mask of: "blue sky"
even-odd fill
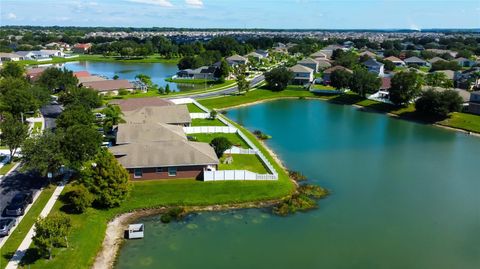
[[[286,29],[298,28],[321,29],[380,29],[401,28],[414,29],[437,28],[480,28],[480,0],[450,0],[446,1],[424,0],[260,0],[92,0],[0,0],[0,25],[83,26],[185,27],[204,28],[263,28]]]

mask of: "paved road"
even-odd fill
[[[231,94],[237,92],[238,90],[237,86],[232,86],[232,87],[222,90],[203,93],[200,93],[188,95],[183,95],[180,97],[174,98],[170,98],[172,99],[185,98],[190,98],[197,99],[206,98],[224,95]],[[252,88],[256,86],[264,81],[264,77],[263,75],[259,75],[251,80],[250,85],[251,89]]]
[[[60,114],[63,110],[63,106],[58,104],[49,104],[51,105],[46,105],[40,109],[45,121],[45,129],[52,129],[56,127],[55,122],[55,120]]]

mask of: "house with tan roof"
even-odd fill
[[[2,53],[4,52],[0,53],[0,62],[15,61],[17,61],[24,60],[23,56],[20,55],[15,53]]]
[[[130,111],[123,111],[124,115],[123,118],[126,123],[133,124],[156,123],[173,124],[171,125],[190,126],[191,124],[191,119],[190,114],[186,105],[175,105],[171,106],[149,106]]]
[[[406,65],[404,61],[394,56],[390,56],[383,59],[386,61],[389,61],[393,63],[397,66],[404,66]]]
[[[171,101],[170,100],[163,98],[155,97],[151,97],[149,98],[133,98],[127,99],[113,100],[109,103],[111,104],[118,105],[123,112],[136,110],[144,107],[161,106],[169,106],[176,105]]]
[[[122,90],[133,91],[134,87],[134,85],[127,80],[98,80],[94,81],[90,81],[82,83],[84,87],[90,88],[97,91],[101,94],[114,94],[114,95],[118,94],[119,90]]]
[[[227,63],[231,66],[246,65],[248,63],[248,59],[244,57],[237,54],[238,55],[233,55],[229,57],[226,58]]]

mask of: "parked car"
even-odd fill
[[[33,193],[31,192],[22,192],[24,193],[19,193],[14,196],[8,206],[7,206],[5,210],[5,214],[11,216],[20,216],[24,214],[25,210],[28,205],[29,204],[33,202]]]
[[[3,218],[5,219],[0,219],[0,237],[6,236],[9,235],[9,234],[11,230],[16,224],[16,219],[12,218]]]

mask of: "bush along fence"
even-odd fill
[[[246,170],[228,170],[208,171],[204,171],[204,181],[236,180],[278,180],[278,174],[274,167],[252,141],[242,132],[225,119],[223,115],[218,115],[216,118],[227,126],[207,126],[185,127],[184,128],[185,133],[189,134],[200,133],[237,133],[246,143],[251,149],[245,149],[234,147],[224,152],[228,154],[256,154],[260,159],[269,172],[269,174],[259,174]],[[202,110],[206,113],[192,113],[190,114],[192,118],[208,118],[210,115],[210,110],[191,98],[180,98],[170,100],[176,104],[184,104],[193,103]]]

